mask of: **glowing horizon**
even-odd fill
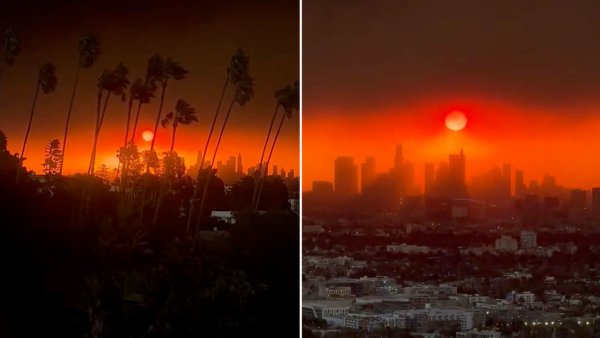
[[[359,169],[367,156],[375,156],[378,173],[387,171],[393,164],[394,148],[396,144],[403,144],[405,162],[411,162],[415,169],[415,181],[422,191],[424,164],[430,162],[437,166],[440,161],[448,161],[448,154],[457,153],[464,147],[467,162],[467,180],[507,163],[511,165],[514,177],[514,170],[523,170],[526,184],[533,179],[540,181],[545,174],[555,176],[558,184],[566,187],[588,189],[600,185],[600,160],[594,158],[593,144],[600,144],[600,119],[592,114],[600,108],[566,107],[557,108],[565,114],[548,114],[547,109],[486,99],[458,99],[448,100],[430,99],[404,106],[392,107],[362,114],[316,111],[304,115],[303,126],[303,191],[310,191],[314,180],[333,181],[333,163],[336,156],[353,156]],[[469,122],[462,131],[450,131],[444,123],[445,117],[454,110],[463,111]],[[583,108],[591,114],[581,114]]]

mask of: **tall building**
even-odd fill
[[[237,162],[237,173],[241,175],[242,174],[243,174],[242,158],[240,153],[238,153]]]
[[[323,194],[324,193],[333,193],[334,189],[333,187],[333,183],[328,181],[313,181],[312,186],[312,191],[315,193]]]
[[[430,196],[433,192],[435,181],[435,167],[434,163],[425,163],[424,176],[424,193],[426,196]]]
[[[403,160],[402,145],[400,144],[398,145],[396,145],[396,150],[394,160],[394,169],[399,170],[402,168],[403,164]]]
[[[524,175],[522,170],[516,170],[515,173],[515,195],[517,198],[521,198],[525,196],[526,194],[527,188],[524,182]]]
[[[354,195],[358,193],[358,178],[357,167],[354,163],[354,159],[351,157],[339,157],[335,159],[334,170],[334,188],[336,193],[343,196],[350,196]]]
[[[532,249],[537,247],[537,235],[535,232],[529,231],[521,231],[520,236],[520,247],[523,251],[524,250]]]
[[[291,169],[288,173],[287,177],[289,180],[293,180],[295,177],[295,173],[293,169]]]
[[[278,170],[278,166],[277,165],[273,165],[272,170],[272,174],[273,176],[277,176],[279,174]]]
[[[376,175],[376,169],[375,158],[373,157],[367,157],[365,162],[361,165],[361,191],[365,192],[364,191],[365,187],[369,186],[375,179]]]
[[[580,189],[571,189],[571,195],[568,213],[569,220],[575,222],[580,222],[584,220],[586,216],[587,212],[587,191]]]
[[[466,180],[466,159],[462,148],[460,154],[449,154],[448,171],[448,197],[457,198],[462,198],[467,197]]]
[[[541,185],[541,195],[544,196],[553,196],[558,195],[558,188],[557,186],[555,177],[550,175],[544,175]]]
[[[571,192],[571,208],[582,211],[586,209],[587,205],[587,195],[585,190],[579,189],[573,189]]]
[[[541,193],[541,190],[539,182],[536,180],[531,180],[529,184],[529,189],[528,187],[529,193],[529,194],[534,195],[538,195],[538,197]]]
[[[592,216],[594,220],[600,221],[600,188],[596,187],[597,188],[592,188],[592,206],[591,210],[592,212]]]
[[[511,176],[511,172],[512,172],[510,164],[504,164],[502,168],[502,173],[503,191],[504,195],[509,197],[512,196],[511,181],[512,183]]]

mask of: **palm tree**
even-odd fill
[[[141,105],[144,104],[149,103],[153,95],[151,87],[143,83],[141,79],[137,79],[130,88],[128,109],[127,114],[125,134],[123,146],[120,153],[125,154],[128,146],[129,134],[131,119],[131,114],[134,102],[136,100],[138,101],[138,105],[130,143],[133,143],[141,109]],[[118,180],[121,163],[123,163],[123,172],[127,171],[127,157],[118,156],[120,160],[117,168],[116,177]]]
[[[88,171],[88,175],[94,175],[96,153],[99,136],[106,112],[110,96],[113,94],[121,98],[122,102],[126,100],[126,96],[125,91],[130,83],[127,77],[130,74],[127,68],[121,63],[112,71],[105,70],[100,77],[98,81],[97,106],[97,111],[93,146]],[[102,99],[104,99],[104,103],[102,103]]]
[[[231,101],[224,119],[210,165],[209,169],[213,168],[218,151],[230,114],[235,103],[241,106],[245,105],[254,95],[253,86],[253,80],[249,73],[249,59],[243,51],[239,50],[234,56],[232,61],[231,78],[232,82],[235,86],[235,93]],[[199,231],[202,214],[205,201],[208,190],[209,181],[211,175],[207,175],[200,204],[196,226],[196,233]]]
[[[169,79],[179,80],[184,79],[188,71],[185,69],[178,63],[169,58],[164,60],[159,55],[155,55],[148,60],[147,68],[146,83],[150,85],[153,90],[157,89],[159,83],[161,86],[161,94],[158,112],[156,117],[150,149],[150,154],[154,153],[154,147],[157,136],[158,128],[161,118],[164,101]],[[145,203],[145,197],[148,184],[148,178],[144,182],[140,212],[140,219],[143,218]],[[150,166],[146,166],[146,173],[149,173]]]
[[[170,79],[179,80],[184,79],[188,71],[185,69],[178,63],[169,58],[163,60],[159,55],[155,55],[148,61],[147,72],[147,81],[153,88],[157,88],[157,83],[161,85],[161,94],[159,106],[154,129],[154,136],[151,142],[150,150],[153,151],[159,124],[161,120],[161,116],[167,87]]]
[[[45,63],[39,71],[37,82],[28,124],[26,131],[22,148],[20,153],[19,160],[19,166],[22,166],[22,161],[23,163],[27,142],[31,128],[34,114],[39,92],[40,88],[45,95],[52,92],[56,89],[57,81],[56,75],[55,73],[56,69],[54,65],[50,63]],[[16,181],[18,181],[19,177],[20,170],[17,171]]]
[[[255,175],[256,179],[256,183],[254,186],[252,200],[252,206],[254,206],[258,189],[257,190],[258,185],[258,181],[262,174],[264,157],[268,143],[277,114],[280,106],[279,101],[276,100],[276,103],[272,118],[270,122],[266,139],[263,148],[260,159],[259,165]],[[263,169],[268,172],[268,167]]]
[[[149,84],[145,83],[140,79],[137,79],[131,87],[130,94],[134,100],[138,100],[137,111],[132,130],[130,142],[134,142],[136,132],[140,114],[142,104],[148,104],[154,96],[153,92],[153,88]]]
[[[286,117],[291,118],[293,111],[298,111],[299,107],[299,99],[300,95],[299,90],[299,83],[297,80],[293,85],[289,85],[282,89],[277,91],[275,95],[277,105],[282,107],[284,109],[284,113],[281,118],[279,125],[269,152],[265,167],[268,168],[276,143]],[[253,205],[254,210],[258,209],[262,192],[266,172],[261,174],[259,171],[260,178],[257,188],[257,194],[256,199]]]
[[[176,104],[175,111],[168,113],[166,117],[161,121],[161,125],[166,128],[170,124],[172,124],[173,131],[172,132],[172,136],[170,148],[170,153],[173,153],[175,142],[177,128],[179,124],[188,125],[198,121],[195,109],[188,103],[184,99],[179,99]]]
[[[64,156],[66,148],[70,120],[79,80],[80,73],[81,69],[86,69],[90,68],[95,64],[100,53],[99,44],[97,37],[91,34],[88,34],[79,39],[79,58],[75,80],[73,86],[70,102],[68,108],[62,146],[61,162],[59,171],[59,175],[62,175],[64,160]]]
[[[196,180],[198,182],[200,179],[206,156],[210,142],[220,111],[222,103],[227,87],[230,83],[235,84],[239,83],[243,77],[247,76],[248,73],[249,59],[243,50],[239,49],[232,57],[226,73],[226,78],[218,102],[217,108],[215,112],[209,132],[202,155],[202,157]],[[190,205],[186,228],[186,232],[189,232],[194,211],[195,203],[199,190],[199,184],[194,185],[194,191],[192,199],[190,201]]]
[[[11,28],[5,30],[3,34],[0,39],[1,46],[3,55],[4,65],[0,70],[0,80],[2,79],[6,66],[11,66],[14,64],[16,57],[20,51],[19,41]]]
[[[167,156],[174,158],[175,155],[173,151],[174,149],[177,128],[179,124],[187,125],[198,122],[195,109],[183,99],[179,99],[176,104],[175,112],[171,112],[161,121],[161,125],[165,128],[170,124],[172,124],[172,136],[169,154]],[[169,170],[165,167],[164,174],[163,183],[160,190],[159,196],[155,210],[153,221],[153,224],[156,224],[164,196],[165,190],[165,184]]]

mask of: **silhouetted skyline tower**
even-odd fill
[[[358,177],[357,168],[352,157],[339,157],[335,159],[334,172],[334,189],[336,193],[345,196],[350,196],[354,195],[358,193]]]
[[[516,170],[515,173],[515,196],[519,198],[521,198],[525,196],[527,191],[527,188],[524,182],[524,174],[522,170]]]
[[[394,160],[394,169],[399,170],[402,168],[403,164],[403,159],[402,146],[403,145],[399,144],[395,146],[397,147],[396,148]]]
[[[323,194],[333,193],[334,191],[334,187],[332,182],[326,181],[313,181],[312,186],[312,190],[314,193]]]
[[[581,211],[585,210],[587,207],[587,195],[585,190],[579,189],[575,189],[571,190],[571,207],[576,210]]]
[[[243,174],[242,158],[241,153],[238,153],[237,162],[237,173],[239,174]]]
[[[361,191],[364,192],[365,188],[371,184],[375,180],[376,176],[376,163],[374,157],[367,157],[365,162],[361,166]]]
[[[467,197],[466,180],[466,157],[462,148],[460,154],[450,154],[448,164],[448,197],[458,198],[462,198]]]
[[[594,187],[596,188],[592,188],[592,216],[594,220],[600,220],[600,187]]]
[[[424,193],[425,195],[429,195],[433,194],[435,181],[435,167],[434,163],[425,163],[424,176]]]
[[[512,170],[510,164],[503,164],[502,171],[502,177],[504,192],[505,196],[509,197],[512,196],[512,192],[511,185],[512,182],[511,177]]]

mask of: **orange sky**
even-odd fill
[[[4,12],[0,12],[0,28],[13,27],[21,41],[21,51],[14,66],[7,69],[0,83],[0,129],[8,136],[8,148],[13,154],[20,151],[27,124],[38,68],[46,62],[52,62],[57,68],[58,85],[55,93],[40,95],[25,156],[28,169],[41,173],[44,147],[52,139],[57,138],[62,142],[63,129],[77,62],[77,41],[83,33],[92,32],[99,37],[101,53],[96,65],[81,72],[80,84],[74,105],[65,161],[65,174],[87,170],[92,143],[96,106],[96,82],[103,69],[113,69],[121,61],[130,69],[130,81],[144,77],[147,60],[154,54],[172,58],[182,64],[189,72],[185,80],[169,83],[162,116],[173,109],[178,99],[183,98],[196,109],[199,123],[179,127],[175,150],[185,157],[186,166],[195,163],[198,150],[203,149],[230,57],[239,48],[244,49],[250,58],[250,71],[255,83],[255,96],[245,107],[234,107],[217,159],[224,160],[233,155],[242,154],[244,170],[258,162],[275,101],[275,91],[299,79],[299,3],[294,0],[255,2],[231,0],[221,2],[171,1],[148,0],[141,11],[137,2],[115,4],[109,1],[61,2],[10,3]],[[113,96],[110,101],[98,148],[97,165],[116,166],[116,151],[123,143],[127,105]],[[285,123],[271,162],[281,168],[299,170],[299,116],[295,115]],[[159,100],[155,99],[143,107],[138,132],[153,128]],[[159,128],[156,146],[159,152],[168,148],[171,130]],[[217,125],[217,134],[223,118],[223,114]],[[230,89],[225,100],[229,103]],[[211,155],[215,142],[209,149]]]
[[[446,159],[449,153],[457,153],[463,145],[467,160],[467,176],[477,175],[503,163],[510,163],[514,169],[523,169],[526,182],[532,179],[541,179],[544,174],[554,175],[559,184],[570,187],[588,188],[600,185],[600,159],[595,148],[600,142],[600,107],[558,107],[551,111],[533,106],[512,104],[495,100],[458,97],[449,99],[432,98],[407,105],[378,109],[372,112],[364,111],[359,115],[347,111],[343,114],[337,111],[314,111],[303,114],[303,190],[310,190],[313,180],[333,180],[333,163],[336,156],[353,156],[357,164],[364,162],[366,156],[376,156],[377,172],[385,171],[392,166],[395,148],[395,144],[404,144],[404,160],[415,163],[416,178],[421,189],[425,161],[437,163]],[[464,130],[457,132],[448,130],[443,123],[445,115],[454,110],[461,110],[467,115],[468,123]]]

